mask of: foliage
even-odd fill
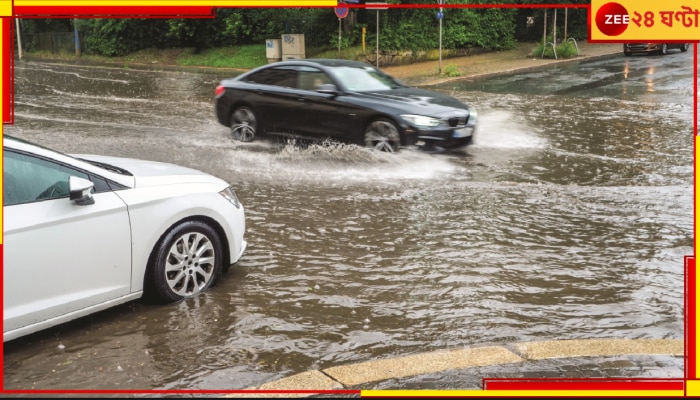
[[[248,8],[217,8],[214,18],[181,18],[177,19],[137,18],[22,19],[22,32],[29,34],[53,31],[70,32],[76,20],[85,42],[84,54],[120,56],[144,49],[188,48],[192,55],[214,48],[263,44],[266,39],[277,38],[286,33],[304,33],[307,47],[322,48],[337,52],[339,29],[342,29],[341,50],[353,48],[362,44],[364,27],[366,48],[374,49],[378,42],[382,51],[396,52],[411,51],[415,54],[437,48],[441,36],[443,49],[450,50],[477,48],[500,50],[513,48],[518,38],[540,34],[544,28],[544,13],[548,14],[548,26],[554,10],[545,8],[443,8],[442,31],[439,30],[440,22],[436,17],[437,7],[425,8],[395,8],[380,11],[352,8],[346,18],[339,22],[331,7],[305,8],[278,8],[274,7]],[[568,8],[567,13],[567,36],[582,40],[587,31],[587,8]],[[586,0],[506,0],[499,3],[522,4],[588,4]],[[558,9],[557,36],[563,38],[564,9]],[[449,4],[493,4],[487,0],[449,0]],[[391,3],[414,4],[425,4],[424,0],[391,0]],[[534,25],[523,28],[529,17],[534,18]]]
[[[267,63],[264,44],[254,44],[234,47],[226,47],[203,50],[198,52],[190,51],[185,51],[180,54],[177,59],[177,64],[187,66],[192,65],[197,66],[204,65],[212,67],[250,69]]]
[[[545,58],[555,58],[555,50],[556,52],[556,58],[571,58],[577,56],[578,52],[576,46],[573,41],[568,40],[559,43],[553,47],[552,44],[552,36],[548,36],[546,42],[547,43],[539,43],[531,53],[533,56]]]
[[[87,50],[95,54],[109,56],[120,56],[141,49],[151,47],[161,47],[167,38],[167,20],[153,19],[142,19],[111,18],[107,19],[81,19],[78,23],[79,30],[83,31]]]
[[[455,65],[449,64],[444,69],[442,73],[444,76],[449,77],[457,77],[461,76],[461,72],[459,70]]]
[[[574,57],[578,55],[577,49],[575,45],[572,41],[565,41],[565,42],[558,44],[556,47],[557,56],[560,58],[570,58]]]

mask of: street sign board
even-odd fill
[[[336,16],[341,19],[346,17],[347,16],[349,12],[349,8],[346,6],[348,5],[343,2],[338,2],[338,4],[334,9]]]
[[[384,10],[388,9],[388,3],[384,2],[366,2],[365,5],[366,5],[365,9],[370,10]]]
[[[443,19],[444,17],[444,12],[440,11],[436,13],[437,20],[438,19]]]

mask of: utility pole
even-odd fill
[[[380,21],[379,16],[379,10],[384,10],[388,9],[387,3],[383,2],[366,2],[367,7],[365,8],[368,10],[372,10],[372,9],[376,10],[376,67],[379,67],[379,25]]]
[[[379,68],[379,9],[377,9],[376,12],[376,67]]]
[[[443,7],[439,7],[438,17],[439,23],[439,67],[438,74],[440,75],[442,72],[442,22],[444,15],[443,11]],[[441,6],[443,4],[445,0],[438,0],[438,2]]]

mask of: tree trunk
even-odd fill
[[[357,11],[353,9],[349,9],[348,15],[344,19],[342,22],[343,29],[342,29],[344,34],[348,34],[352,32],[354,27],[357,23]]]
[[[544,10],[544,19],[543,24],[544,28],[543,37],[543,45],[546,46],[547,40],[546,41],[547,31],[547,10]]]
[[[556,46],[557,41],[556,38],[556,25],[557,9],[555,9],[554,12],[552,32],[553,38],[552,43]]]

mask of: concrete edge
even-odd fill
[[[560,340],[525,342],[516,343],[506,346],[489,346],[435,351],[370,361],[327,368],[322,370],[307,371],[247,389],[251,393],[231,393],[225,397],[302,397],[313,395],[309,391],[342,390],[353,386],[386,380],[459,369],[518,363],[535,360],[563,358],[650,355],[660,355],[681,356],[685,354],[684,340],[678,339],[585,339],[583,340]],[[261,393],[256,390],[276,391],[300,391],[300,393]]]
[[[569,64],[585,62],[601,59],[612,58],[620,55],[620,52],[611,53],[591,56],[581,55],[577,57],[559,60],[548,60],[539,65],[518,67],[506,70],[489,73],[480,73],[456,77],[431,80],[427,80],[423,83],[411,83],[410,80],[405,82],[410,85],[425,87],[434,86],[442,84],[463,81],[479,80],[529,71],[538,71],[547,69],[564,64]]]

